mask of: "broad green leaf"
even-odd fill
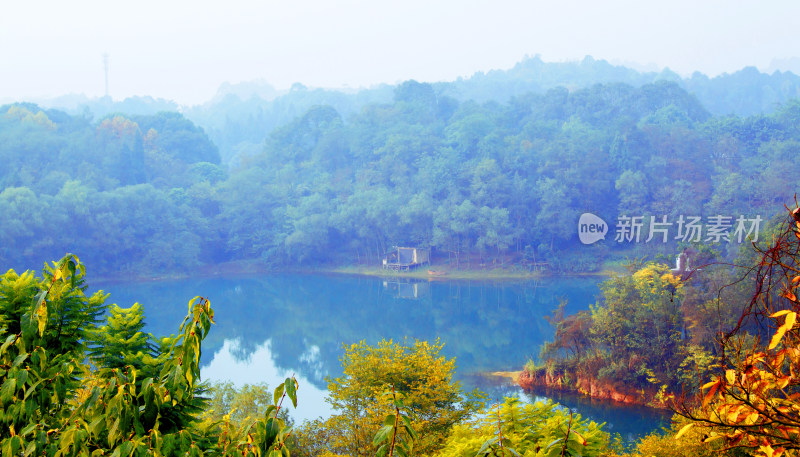
[[[35,313],[26,312],[20,321],[20,324],[22,332],[22,343],[31,342],[31,341],[37,333],[38,324]]]
[[[78,262],[77,257],[71,256],[72,257],[67,263],[67,268],[70,273],[70,287],[74,289],[75,285],[76,267],[76,262]]]
[[[20,450],[22,449],[23,445],[22,439],[17,435],[12,437],[8,440],[10,443],[10,452],[11,452],[10,456],[15,456],[19,455]]]
[[[13,334],[9,334],[11,335],[8,335],[5,341],[0,348],[0,354],[4,353],[10,345],[14,343],[15,340],[16,342],[17,335]]]
[[[403,426],[404,428],[411,437],[413,440],[417,440],[418,438],[417,434],[409,424],[404,424]]]
[[[120,422],[120,418],[118,416],[114,421],[112,425],[109,430],[108,437],[108,442],[109,446],[114,446],[112,445],[116,442],[116,438],[118,434]]]
[[[492,446],[497,442],[497,438],[491,438],[483,443],[483,444],[477,453],[479,455],[484,453]]]
[[[31,418],[34,416],[34,412],[38,405],[33,401],[28,401],[24,399],[22,401],[25,407],[25,413],[27,417]]]
[[[28,358],[28,354],[26,353],[22,353],[17,356],[14,360],[12,364],[12,368],[14,368],[18,367]]]
[[[22,436],[26,436],[34,430],[35,430],[38,425],[39,424],[32,423],[34,424],[30,424],[23,428],[19,434]]]
[[[0,388],[0,401],[4,404],[10,403],[16,389],[16,383],[14,378],[7,378],[4,382]]]
[[[127,456],[130,455],[133,449],[133,443],[130,441],[125,441],[121,443],[121,444],[118,448],[123,456]]]
[[[47,306],[45,300],[47,294],[47,290],[42,290],[34,298],[34,302],[33,313],[30,317],[32,325],[35,318],[39,336],[42,336],[47,323]]]
[[[195,296],[189,301],[188,308],[190,313],[192,313],[193,312],[195,303],[203,297],[200,296]]]
[[[180,445],[182,450],[188,450],[190,447],[193,440],[191,435],[188,430],[183,429],[179,433]]]
[[[381,443],[387,439],[389,435],[394,430],[393,426],[389,425],[385,425],[379,429],[376,433],[373,439],[373,445],[377,446],[380,442]]]
[[[549,449],[558,443],[564,440],[562,439],[564,438],[559,438],[549,443],[546,447],[546,449]]]
[[[194,378],[193,377],[193,370],[191,369],[186,369],[184,370],[185,376],[189,386],[194,386],[193,382]]]
[[[292,433],[292,427],[288,426],[290,427],[283,427],[280,431],[278,436],[278,440],[280,441],[284,441],[284,439]]]
[[[296,386],[294,378],[286,378],[284,385],[285,391],[287,395],[290,399],[292,403],[295,408],[297,407],[297,403]]]
[[[277,418],[270,418],[266,421],[265,428],[264,437],[264,441],[262,449],[264,450],[272,446],[274,442],[280,431],[280,425]]]
[[[99,416],[92,421],[89,425],[88,429],[95,437],[99,436],[101,431],[104,429],[103,425],[105,425],[105,416]]]
[[[24,457],[28,457],[33,454],[36,449],[36,441],[30,441],[23,455]]]
[[[278,406],[281,398],[284,392],[284,387],[285,387],[284,383],[282,383],[274,390],[273,399],[273,405]]]
[[[380,394],[380,398],[394,398],[396,394],[396,393],[390,390],[387,390]]]
[[[48,291],[46,290],[41,290],[34,296],[33,301],[33,308],[34,310],[38,310],[38,308],[44,301]]]
[[[73,442],[76,429],[70,428],[63,432],[60,437],[60,450],[64,453],[66,453]]]
[[[16,382],[18,390],[19,389],[23,388],[28,378],[28,371],[26,370],[20,370],[17,375],[16,378]]]

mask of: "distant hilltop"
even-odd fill
[[[658,82],[669,82],[693,96],[708,114],[719,116],[733,115],[743,117],[772,113],[788,100],[800,98],[800,77],[789,71],[764,73],[753,67],[746,67],[734,73],[710,77],[698,72],[685,78],[667,68],[656,71],[642,71],[623,65],[617,65],[588,56],[579,61],[559,62],[545,62],[538,56],[525,58],[510,69],[478,72],[467,78],[425,84],[443,104],[448,101],[506,104],[513,99],[560,90],[572,93],[601,84],[627,86],[638,88]],[[301,116],[314,106],[330,106],[345,119],[361,112],[367,105],[392,103],[396,90],[403,85],[382,84],[368,88],[352,89],[312,88],[296,82],[289,90],[277,90],[264,79],[235,83],[223,83],[212,98],[202,105],[182,106],[172,101],[144,96],[131,97],[118,101],[105,97],[91,99],[83,95],[67,95],[47,100],[30,100],[44,107],[57,108],[95,120],[119,113],[144,116],[166,111],[179,112],[203,129],[219,148],[224,164],[235,165],[242,159],[259,153],[269,133]],[[797,59],[773,62],[771,68],[790,68]]]
[[[495,101],[504,104],[511,98],[530,93],[543,93],[554,88],[563,87],[571,91],[599,84],[623,83],[636,87],[662,80],[675,82],[692,94],[714,115],[734,114],[740,116],[771,113],[778,104],[800,96],[800,58],[774,59],[765,73],[750,65],[734,73],[711,77],[699,72],[685,78],[667,68],[653,72],[654,65],[615,64],[588,56],[579,61],[557,62],[545,62],[537,55],[524,59],[509,69],[478,72],[467,78],[459,78],[453,81],[431,82],[439,94],[452,97],[460,101],[473,100],[477,102]],[[383,84],[367,88],[310,88],[298,83],[287,90],[278,90],[263,79],[235,83],[223,82],[212,99],[201,105],[193,107],[181,106],[173,101],[140,96],[114,101],[107,97],[90,98],[80,94],[70,94],[44,100],[26,100],[46,107],[59,108],[76,114],[87,110],[97,118],[116,112],[145,115],[163,111],[196,111],[215,108],[219,105],[280,103],[284,98],[287,104],[299,103],[305,107],[300,112],[315,104],[332,104],[341,112],[346,110],[329,102],[331,98],[348,98],[355,109],[369,103],[391,101],[394,85]]]
[[[511,97],[522,95],[528,92],[541,93],[557,87],[564,87],[572,91],[598,84],[622,83],[637,87],[663,80],[675,82],[695,96],[709,112],[715,115],[729,115],[747,116],[772,112],[778,105],[789,99],[800,97],[800,77],[791,72],[774,70],[769,74],[760,72],[757,68],[750,66],[731,74],[724,74],[711,78],[699,72],[685,78],[667,68],[660,71],[643,72],[621,65],[614,65],[604,60],[597,60],[589,56],[580,61],[566,62],[544,62],[538,55],[523,60],[509,70],[495,70],[485,73],[480,72],[467,79],[461,79],[451,82],[435,84],[446,94],[462,100],[472,99],[481,102],[493,100],[504,103]],[[791,64],[800,68],[800,59],[788,59],[784,61],[773,61],[771,68],[785,67]]]

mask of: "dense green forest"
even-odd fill
[[[89,108],[71,113],[25,103],[0,107],[0,261],[17,268],[35,268],[40,259],[75,251],[102,273],[133,271],[146,264],[154,271],[177,271],[225,261],[251,260],[275,269],[337,264],[378,264],[380,255],[393,245],[424,245],[454,267],[520,266],[543,260],[559,271],[599,270],[604,260],[654,253],[672,255],[681,247],[674,230],[667,243],[645,240],[651,215],[676,223],[680,216],[770,218],[795,194],[791,178],[800,166],[798,79],[790,73],[766,75],[748,69],[711,79],[696,75],[684,81],[669,75],[642,74],[589,59],[577,64],[546,64],[533,57],[506,72],[495,72],[449,83],[426,84],[412,81],[349,94],[297,86],[267,102],[257,97],[242,102],[233,86],[212,104],[183,111],[148,113],[147,101],[129,101],[133,113],[109,113],[95,118]],[[586,211],[601,216],[612,228],[622,216],[644,216],[641,242],[615,242],[613,234],[593,246],[582,246],[577,237],[577,217]],[[738,242],[714,244],[722,257],[738,251]],[[736,100],[745,116],[727,115]],[[160,110],[170,103],[149,100]],[[105,101],[106,111],[118,105]]]

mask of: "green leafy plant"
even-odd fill
[[[602,425],[592,422],[586,423],[579,415],[566,412],[561,406],[548,402],[538,402],[531,404],[525,404],[514,398],[506,398],[503,403],[497,405],[491,410],[485,410],[471,423],[457,425],[447,439],[443,448],[437,455],[441,457],[486,456],[577,456],[601,456],[608,450],[609,435],[602,430]]]
[[[500,413],[500,404],[497,405],[497,432],[496,436],[485,442],[481,447],[475,456],[484,456],[488,457],[489,455],[503,457],[507,451],[515,456],[519,457],[519,453],[511,447],[511,440],[503,436],[502,421]]]
[[[382,397],[389,399],[394,408],[394,412],[387,415],[384,419],[383,425],[374,436],[372,446],[378,446],[376,457],[391,457],[396,453],[403,457],[408,457],[412,454],[413,444],[418,437],[412,426],[408,415],[404,411],[406,408],[402,400],[403,395],[395,390],[393,384],[391,390],[383,393]],[[402,431],[406,434],[407,438],[403,435]]]
[[[334,414],[314,430],[303,429],[301,440],[309,443],[316,440],[309,435],[326,436],[326,449],[336,454],[363,457],[374,455],[376,449],[373,443],[375,435],[385,425],[380,420],[388,414],[394,414],[396,406],[384,395],[387,384],[392,385],[409,416],[414,418],[414,427],[418,437],[414,445],[416,454],[430,455],[440,449],[453,426],[465,420],[480,409],[482,402],[476,392],[464,395],[459,382],[453,380],[455,362],[440,355],[443,343],[416,341],[412,346],[385,340],[373,346],[362,341],[346,348],[342,358],[343,376],[328,380],[329,401],[334,408]]]
[[[214,322],[214,312],[207,298],[196,297],[189,301],[189,312],[164,354],[164,363],[159,372],[140,380],[135,366],[105,367],[94,373],[85,363],[85,348],[81,342],[61,341],[54,337],[66,327],[82,332],[94,325],[96,310],[102,309],[103,295],[84,296],[84,267],[75,256],[69,255],[45,270],[45,279],[37,280],[30,271],[18,276],[13,270],[0,277],[0,307],[2,319],[0,335],[0,449],[4,456],[90,457],[108,456],[199,457],[205,455],[256,457],[289,457],[287,440],[292,431],[278,415],[285,397],[297,405],[297,381],[290,377],[274,391],[275,405],[270,405],[262,417],[235,427],[225,421],[209,424],[201,424],[200,415],[207,405],[200,373],[201,344]]]

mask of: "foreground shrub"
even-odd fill
[[[474,457],[478,455],[513,455],[517,453],[522,456],[584,456],[588,457],[604,455],[609,445],[609,435],[602,430],[600,425],[594,422],[587,423],[577,414],[570,413],[556,404],[539,402],[532,404],[524,404],[516,399],[506,398],[504,403],[483,411],[478,418],[470,423],[455,426],[437,457]]]
[[[19,276],[12,269],[0,279],[0,441],[3,456],[92,457],[107,455],[118,457],[136,456],[197,457],[207,454],[220,455],[287,457],[289,453],[284,441],[290,430],[278,416],[281,403],[287,395],[296,405],[296,383],[291,378],[277,388],[273,396],[278,406],[269,405],[262,417],[237,427],[226,421],[201,426],[198,418],[207,405],[199,379],[201,344],[213,323],[213,311],[208,300],[197,296],[189,302],[189,313],[180,326],[178,336],[169,339],[170,346],[162,351],[163,361],[159,372],[142,380],[134,366],[99,366],[94,371],[86,363],[85,338],[97,328],[98,317],[104,309],[102,293],[86,298],[83,266],[75,256],[69,255],[46,269],[41,280],[28,271]]]

